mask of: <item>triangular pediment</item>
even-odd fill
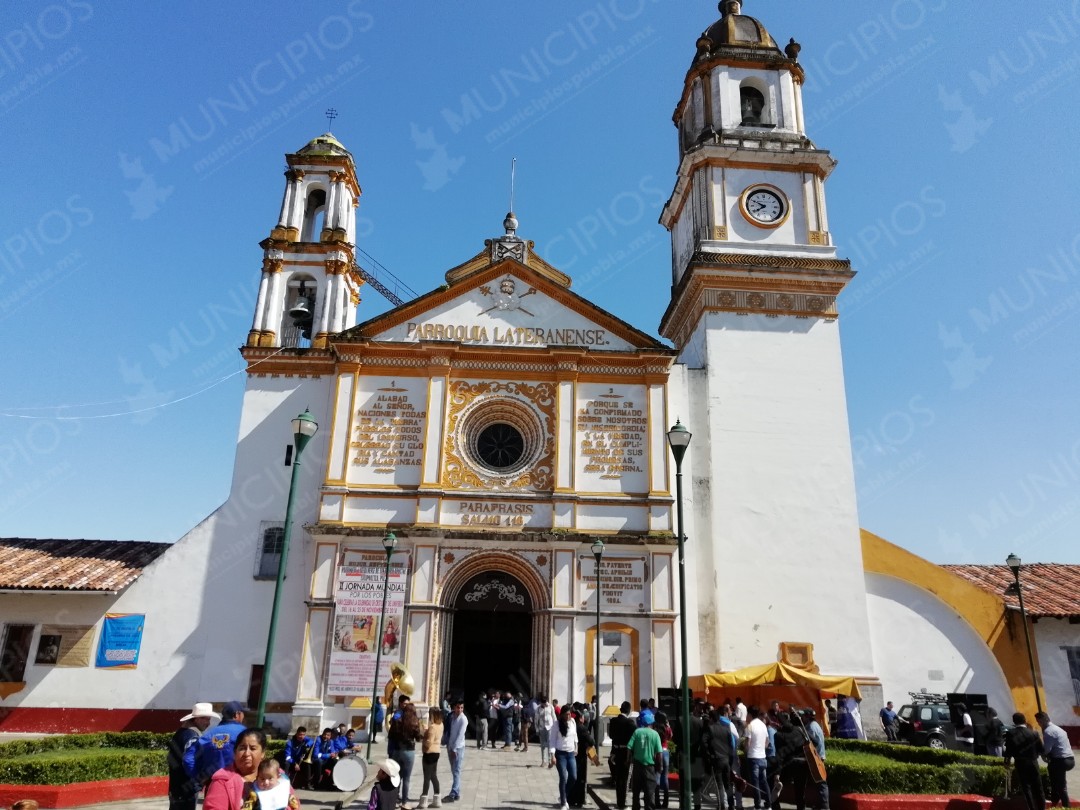
[[[543,348],[554,346],[570,346],[596,351],[671,350],[667,346],[572,292],[551,274],[508,259],[481,267],[469,267],[470,261],[450,272],[456,276],[454,282],[335,336],[331,342],[340,343],[358,339],[390,343],[416,343],[422,341],[444,341],[472,346]]]

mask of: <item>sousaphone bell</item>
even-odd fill
[[[384,689],[383,703],[388,707],[388,711],[392,711],[391,704],[394,692],[398,691],[407,696],[412,696],[415,690],[415,680],[404,665],[399,662],[391,662],[390,671],[391,676]]]

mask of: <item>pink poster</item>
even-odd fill
[[[339,567],[327,694],[369,698],[376,686],[380,695],[390,676],[390,663],[402,660],[403,621],[409,562],[407,553],[396,554],[391,558],[385,616],[381,613],[386,577],[386,558],[383,552],[349,552],[347,564]],[[381,655],[378,678],[375,677],[376,656],[381,647]]]

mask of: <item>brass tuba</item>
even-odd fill
[[[391,676],[384,689],[383,701],[385,706],[390,707],[395,690],[407,696],[411,696],[415,690],[415,681],[405,666],[399,662],[392,662],[390,668]]]

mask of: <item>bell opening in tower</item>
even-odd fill
[[[308,196],[304,213],[304,218],[301,238],[301,242],[318,242],[325,224],[327,195],[323,189],[313,189]]]

